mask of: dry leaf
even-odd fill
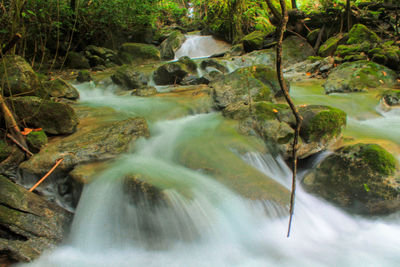
[[[22,130],[21,133],[21,134],[25,136],[29,134],[31,131],[32,133],[32,129],[30,128],[24,128],[23,132]]]
[[[382,71],[382,74],[385,76],[387,76],[387,73],[384,71]]]
[[[311,76],[311,73],[309,72],[306,73],[307,76]]]
[[[276,109],[271,110],[275,113],[278,113],[278,110]]]
[[[378,81],[382,84],[383,84],[385,83],[381,80]]]

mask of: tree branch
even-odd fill
[[[285,0],[280,0],[281,9],[282,17],[278,30],[278,40],[276,48],[276,67],[278,79],[280,86],[281,90],[295,117],[296,121],[295,134],[292,147],[292,170],[293,174],[292,179],[292,186],[290,204],[290,215],[288,227],[287,237],[289,237],[291,228],[292,221],[294,210],[294,205],[296,185],[297,163],[297,159],[298,139],[299,137],[301,124],[303,119],[299,112],[297,108],[294,104],[289,94],[286,84],[284,80],[282,66],[282,47],[283,37],[286,27],[288,20],[288,15]]]

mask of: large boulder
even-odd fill
[[[399,171],[396,159],[389,153],[380,146],[375,144],[357,144],[338,149],[324,160],[304,178],[303,184],[306,189],[311,192],[317,194],[331,202],[352,212],[371,215],[386,214],[400,210],[400,196]]]
[[[400,106],[400,90],[387,90],[382,93],[382,98],[387,105],[392,106]]]
[[[0,177],[0,263],[6,265],[18,262],[28,262],[33,260],[39,256],[45,250],[55,248],[55,246],[63,240],[66,231],[72,219],[72,214],[56,205],[46,201],[37,195],[28,191],[22,187],[15,184],[3,176]]]
[[[89,60],[85,57],[83,53],[73,52],[75,51],[69,51],[67,55],[66,64],[69,68],[78,69],[89,69],[90,67]]]
[[[136,71],[131,67],[127,65],[125,65],[118,68],[111,77],[112,81],[116,84],[120,86],[124,89],[129,90],[135,89],[147,84],[147,78],[143,74]]]
[[[20,174],[22,178],[21,182],[25,185],[32,185],[50,169],[59,158],[63,158],[64,160],[46,181],[45,181],[36,189],[40,192],[51,192],[52,197],[66,205],[75,206],[79,199],[83,184],[69,178],[68,173],[79,165],[84,165],[96,162],[102,162],[116,158],[120,154],[128,151],[133,142],[141,137],[149,137],[149,131],[146,121],[141,118],[117,119],[120,115],[111,109],[103,108],[97,108],[81,107],[78,111],[81,122],[76,132],[68,136],[51,139],[47,145],[43,149],[28,160],[20,164]]]
[[[283,46],[283,50],[282,54],[284,66],[286,67],[292,64],[306,60],[307,58],[311,56],[315,56],[314,50],[312,46],[304,39],[294,35],[288,37],[283,41],[282,46]]]
[[[2,91],[3,95],[6,96],[21,94],[28,95],[34,95],[37,88],[39,84],[37,76],[31,67],[22,57],[14,55],[3,57],[2,61],[0,65],[0,86],[3,90]]]
[[[184,79],[184,77],[188,75],[190,71],[185,67],[185,65],[178,62],[174,62],[170,63],[167,63],[161,66],[154,72],[153,77],[154,81],[157,85],[161,85],[178,84]]]
[[[163,41],[160,46],[160,51],[162,60],[167,60],[174,59],[175,56],[175,52],[179,49],[186,39],[185,35],[181,33],[182,32],[176,30],[169,34],[168,38]]]
[[[42,128],[46,133],[53,134],[69,134],[74,132],[79,121],[72,107],[65,103],[51,101],[32,96],[25,97],[15,97],[7,99],[9,106],[13,107],[16,115],[19,121],[24,121],[29,126],[33,128]]]
[[[348,62],[344,63],[332,70],[327,80],[323,85],[324,89],[327,94],[335,92],[354,92],[365,91],[372,88],[387,87],[391,87],[397,83],[397,75],[393,70],[373,62],[363,60],[363,61]]]
[[[160,51],[153,45],[138,43],[124,43],[121,47],[118,55],[122,62],[126,64],[130,64],[134,63],[138,64],[160,60]]]
[[[352,44],[359,44],[367,41],[374,44],[382,42],[381,41],[381,40],[376,33],[366,27],[365,25],[361,24],[355,24],[351,29],[349,33],[349,37],[347,41],[347,44],[351,45]]]
[[[42,81],[40,86],[36,93],[37,96],[44,98],[52,97],[63,98],[74,100],[78,99],[79,97],[79,93],[77,89],[69,83],[64,80],[61,78],[56,78],[56,79],[48,81]]]
[[[213,89],[213,97],[215,105],[218,109],[223,110],[227,115],[231,113],[233,114],[249,104],[249,96],[252,101],[268,101],[272,100],[274,96],[280,96],[281,93],[275,70],[265,65],[258,65],[250,67],[241,68],[218,79],[217,79],[210,84]],[[249,108],[245,108],[242,110],[246,110]]]

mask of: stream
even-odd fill
[[[137,141],[131,152],[121,156],[91,183],[85,186],[77,209],[69,238],[55,250],[44,254],[29,266],[244,266],[398,266],[400,259],[400,214],[376,218],[368,218],[351,215],[321,199],[311,195],[298,186],[294,220],[290,238],[286,238],[288,218],[286,208],[273,201],[249,200],[258,193],[257,189],[232,182],[225,177],[237,175],[247,182],[256,182],[271,177],[277,185],[289,189],[291,181],[291,172],[281,157],[275,158],[264,151],[256,140],[238,135],[233,124],[209,108],[207,102],[157,96],[146,98],[116,94],[113,87],[95,86],[87,83],[78,86],[82,105],[113,108],[129,116],[143,116],[149,121],[151,137]],[[385,112],[377,108],[378,100],[368,97],[354,102],[348,96],[324,95],[312,86],[298,85],[292,87],[292,95],[297,103],[320,104],[329,101],[330,105],[342,108],[349,114],[348,127],[344,135],[362,136],[369,139],[380,138],[399,146],[400,117],[397,110]],[[161,188],[168,204],[155,205],[143,196],[134,204],[124,190],[124,177],[131,174],[139,175],[142,180]],[[327,154],[323,153],[309,162],[309,169]],[[307,172],[306,168],[299,171],[300,178]]]

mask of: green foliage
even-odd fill
[[[329,107],[329,109],[321,111],[315,116],[311,120],[306,130],[310,140],[314,141],[318,141],[324,138],[329,137],[329,138],[333,137],[337,137],[340,133],[342,129],[346,124],[346,113],[341,110],[334,108]]]

